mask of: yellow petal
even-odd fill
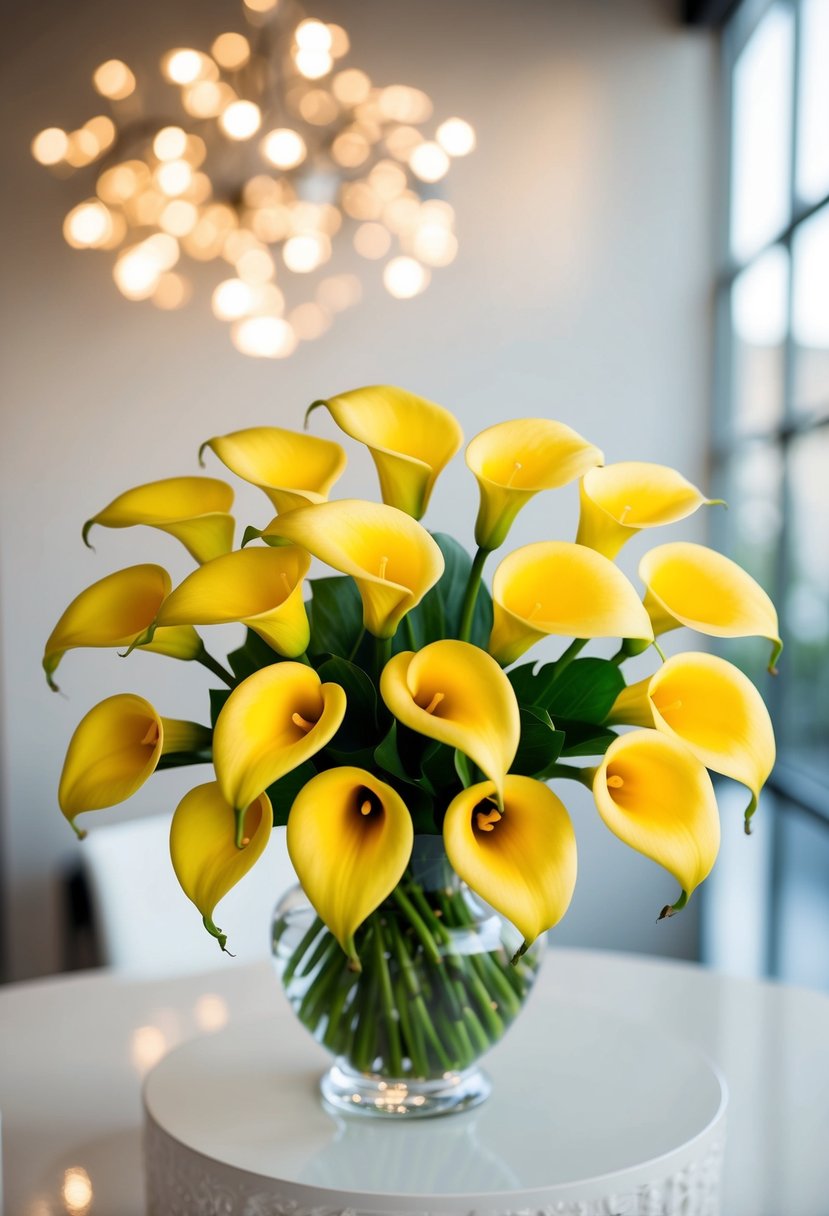
[[[754,579],[732,560],[704,546],[687,542],[674,542],[652,549],[640,560],[639,573],[647,589],[645,604],[657,635],[683,625],[708,635],[722,637],[762,636],[771,641],[773,646],[769,669],[774,671],[774,664],[782,649],[776,610],[767,594]]]
[[[365,627],[374,636],[385,638],[393,636],[402,617],[418,604],[443,573],[444,561],[438,545],[424,528],[402,511],[390,506],[359,500],[340,500],[296,510],[274,519],[264,532],[264,537],[280,537],[294,542],[334,568],[354,578],[362,597]]]
[[[210,439],[201,447],[200,456],[205,447],[210,447],[227,468],[244,480],[256,486],[265,492],[277,511],[287,511],[313,503],[324,501],[346,466],[346,454],[338,443],[276,427],[253,427]]]
[[[220,713],[214,730],[213,755],[217,777],[224,797],[235,808],[242,809],[274,782],[320,751],[333,737],[342,722],[346,706],[345,692],[338,683],[322,683],[315,670],[304,664],[283,661],[259,670],[240,683],[231,693]]]
[[[229,512],[234,496],[230,486],[219,480],[201,477],[175,477],[136,487],[120,495],[84,525],[83,537],[86,544],[89,532],[95,524],[116,529],[145,524],[177,537],[198,562],[204,562],[229,551],[233,543],[234,521]]]
[[[318,914],[352,960],[356,960],[353,938],[357,929],[397,885],[410,859],[413,841],[413,826],[409,811],[397,792],[370,772],[356,767],[339,767],[318,774],[303,787],[289,811],[286,846],[303,888]]]
[[[486,782],[467,788],[450,803],[445,815],[443,833],[447,854],[454,869],[471,888],[515,925],[524,938],[521,954],[542,933],[559,922],[569,906],[575,886],[577,870],[576,840],[570,818],[562,802],[546,785],[530,777],[511,775],[505,780],[503,810],[496,809],[494,783]]]
[[[368,386],[314,402],[308,412],[319,406],[327,407],[337,424],[347,435],[368,447],[378,471],[383,502],[399,509],[416,519],[424,515],[437,476],[457,452],[463,440],[462,432],[454,416],[444,408],[402,389],[391,386]]]
[[[546,419],[519,419],[496,424],[477,435],[466,448],[466,462],[478,481],[480,490],[480,504],[474,536],[479,547],[489,550],[497,549],[503,542],[519,510],[538,492],[564,486],[603,461],[603,453],[564,423]]]
[[[593,792],[598,810],[607,827],[626,844],[661,865],[679,882],[683,893],[679,906],[708,875],[716,859],[720,840],[719,814],[712,784],[707,771],[686,746],[656,730],[638,730],[623,735],[611,744],[594,777]]]
[[[621,462],[590,470],[583,477],[580,486],[580,519],[576,542],[595,549],[610,558],[614,557],[628,539],[642,529],[674,523],[691,515],[702,505],[709,505],[715,500],[709,500],[677,471],[667,466],[643,462]]]
[[[308,554],[292,545],[278,548],[254,548],[237,551],[217,558],[194,571],[164,600],[157,617],[159,625],[201,624],[212,625],[240,621],[255,631],[279,654],[294,658],[305,651],[309,640],[309,627],[302,595],[304,577],[310,565]]]
[[[51,687],[55,687],[52,676],[66,650],[80,647],[112,647],[129,646],[150,627],[171,585],[170,577],[161,566],[147,564],[133,566],[106,576],[81,592],[69,605],[53,630],[45,646],[43,666]],[[193,659],[202,651],[202,642],[189,624],[186,629],[159,631],[151,643],[141,648],[183,659]]]
[[[248,807],[243,817],[244,847],[236,847],[236,814],[223,798],[217,783],[211,782],[197,787],[184,796],[173,815],[170,837],[170,850],[174,871],[183,891],[199,910],[208,931],[217,938],[223,951],[227,938],[213,923],[213,913],[218,902],[248,873],[265,849],[271,832],[273,815],[269,799],[264,793]]]
[[[582,638],[613,637],[652,640],[653,634],[648,615],[632,585],[609,559],[589,548],[568,542],[539,542],[522,547],[508,555],[497,568],[493,581],[494,623],[489,645],[490,652],[503,666],[511,663],[542,637],[552,634]]]
[[[505,777],[515,756],[520,736],[520,720],[518,706],[511,684],[496,662],[480,648],[465,642],[448,639],[429,644],[417,652],[400,652],[387,663],[381,675],[380,690],[386,705],[400,722],[421,734],[460,750],[494,783],[499,799],[502,795]]]

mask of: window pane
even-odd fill
[[[768,431],[780,421],[783,415],[784,385],[784,353],[787,328],[789,260],[786,250],[780,246],[774,246],[759,257],[735,279],[731,296],[733,429],[740,433]]]
[[[788,222],[790,211],[791,116],[794,31],[793,15],[787,6],[778,3],[771,7],[754,32],[736,62],[733,75],[731,251],[736,260],[744,261],[776,235]]]
[[[780,862],[779,898],[780,916],[778,930],[777,955],[779,962],[779,978],[789,982],[816,988],[829,988],[829,824],[822,824],[783,803],[781,807],[782,846]]]
[[[825,0],[803,0],[801,15],[799,102],[799,126],[797,148],[797,188],[800,198],[807,202],[816,202],[829,192],[829,3]]]
[[[792,322],[795,361],[794,374],[794,406],[797,413],[829,413],[829,205],[801,225],[796,232],[793,249],[794,268]],[[829,128],[825,136],[829,146]]]

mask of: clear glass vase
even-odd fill
[[[392,894],[365,922],[355,937],[362,971],[351,970],[338,943],[318,917],[300,886],[293,887],[277,905],[272,926],[273,953],[277,971],[291,1006],[306,1029],[336,1057],[320,1084],[325,1102],[337,1110],[379,1116],[425,1116],[467,1109],[487,1098],[491,1084],[478,1062],[515,1020],[532,988],[541,959],[541,939],[513,963],[522,940],[513,926],[476,897],[449,866],[440,836],[417,836],[409,868]]]

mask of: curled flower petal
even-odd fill
[[[378,471],[383,503],[400,509],[417,520],[424,514],[437,477],[458,450],[463,440],[462,432],[454,416],[444,408],[402,389],[389,386],[368,386],[314,402],[307,413],[320,406],[327,408],[336,423],[347,435],[368,447]]]
[[[189,476],[165,479],[133,488],[120,495],[84,525],[83,536],[85,543],[94,524],[117,529],[145,524],[177,537],[197,562],[202,563],[229,551],[233,545],[234,521],[229,512],[234,496],[232,488],[222,481],[210,478]]]
[[[466,462],[478,481],[480,490],[480,505],[475,528],[475,540],[480,548],[493,551],[503,543],[515,518],[522,507],[538,492],[561,487],[581,476],[604,459],[602,452],[564,423],[546,419],[521,419],[502,422],[486,429],[470,441],[466,451]]]
[[[223,798],[217,783],[211,782],[197,787],[184,796],[173,815],[170,836],[170,851],[175,874],[185,894],[201,913],[205,927],[225,950],[227,936],[212,922],[216,905],[252,868],[264,851],[272,829],[273,811],[267,795],[261,794],[244,812],[242,846],[236,846],[236,814]]]
[[[761,636],[771,641],[773,646],[769,667],[771,672],[782,649],[777,613],[768,595],[753,578],[731,559],[702,545],[685,542],[675,542],[656,547],[644,555],[639,566],[639,573],[647,589],[644,604],[650,615],[656,636],[683,625],[710,636],[727,637]]]
[[[542,637],[553,634],[583,638],[608,637],[654,639],[648,615],[632,585],[609,559],[589,548],[568,542],[539,542],[522,547],[505,557],[496,570],[493,581],[494,623],[489,645],[490,652],[503,666],[511,663]]]
[[[443,573],[444,560],[438,545],[423,527],[403,512],[393,507],[361,500],[339,500],[293,511],[272,521],[263,534],[264,539],[281,538],[292,541],[337,570],[354,578],[362,597],[365,628],[381,639],[393,636],[402,617],[418,604]]]
[[[505,777],[515,756],[520,736],[520,715],[513,688],[498,664],[480,648],[465,642],[448,639],[429,644],[417,652],[400,652],[387,663],[381,675],[380,690],[386,705],[398,720],[415,731],[459,750],[472,760],[494,784],[498,798],[502,797]]]
[[[353,935],[363,922],[395,888],[408,865],[413,843],[413,827],[410,813],[397,791],[368,771],[354,767],[338,767],[319,774],[306,783],[292,805],[287,824],[287,847],[302,886],[317,912],[357,968],[358,964]]]
[[[610,558],[614,557],[628,539],[642,529],[670,524],[688,517],[703,505],[711,505],[715,500],[708,499],[679,472],[667,466],[644,462],[620,462],[589,470],[583,477],[580,486],[580,518],[576,542],[588,546]]]
[[[522,954],[540,934],[559,922],[568,908],[575,886],[577,870],[576,840],[570,818],[561,800],[544,784],[530,777],[509,775],[504,784],[503,808],[496,807],[494,783],[486,781],[463,790],[450,804],[445,815],[443,833],[448,859],[461,878],[479,895],[512,922],[523,936]]]
[[[236,475],[264,491],[277,511],[284,512],[313,503],[323,502],[346,466],[346,454],[340,445],[332,441],[276,427],[262,427],[250,428],[215,437],[203,444],[200,455],[207,446]]]
[[[304,577],[310,565],[309,555],[292,545],[276,548],[254,548],[237,551],[217,558],[194,571],[167,596],[158,613],[157,621],[160,626],[186,624],[214,625],[239,621],[251,628],[282,656],[293,657],[304,653],[309,641],[309,626],[302,595]]]

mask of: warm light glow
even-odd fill
[[[385,144],[390,154],[397,160],[407,163],[414,148],[424,141],[422,134],[414,126],[402,125],[393,128],[385,137]]]
[[[278,128],[268,133],[262,141],[261,148],[264,157],[275,167],[285,170],[294,168],[304,160],[306,155],[306,143],[298,132],[288,128]]]
[[[384,118],[404,123],[420,123],[426,121],[432,113],[432,103],[428,96],[420,90],[402,85],[394,85],[383,89],[379,99],[380,110]]]
[[[299,99],[298,108],[300,114],[305,121],[313,125],[322,126],[328,125],[336,119],[339,113],[339,108],[334,98],[325,89],[312,89]]]
[[[293,273],[308,273],[314,270],[330,257],[330,246],[326,238],[320,235],[305,234],[291,237],[286,241],[282,251],[285,264]]]
[[[98,247],[105,243],[111,234],[112,227],[111,214],[105,205],[97,200],[88,200],[73,208],[64,219],[63,234],[68,244],[77,249]]]
[[[356,105],[364,101],[369,95],[371,88],[371,81],[366,73],[358,69],[346,69],[336,74],[333,78],[331,85],[335,98],[346,105]]]
[[[288,319],[298,339],[308,341],[320,337],[330,326],[331,322],[330,317],[324,309],[314,302],[306,302],[292,310]]]
[[[449,158],[444,150],[438,143],[431,141],[426,141],[413,148],[409,158],[409,165],[412,171],[420,180],[430,183],[436,182],[445,176],[450,166]]]
[[[382,208],[382,218],[387,227],[393,232],[401,236],[417,225],[422,216],[423,209],[417,197],[409,191],[388,203]]]
[[[173,266],[178,259],[179,249],[177,241],[167,234],[158,233],[121,254],[115,263],[113,277],[119,289],[126,298],[133,300],[147,299],[155,292],[162,274]]]
[[[214,290],[211,303],[214,315],[220,320],[228,321],[238,319],[246,315],[251,309],[253,305],[253,293],[249,284],[237,278],[222,281]]]
[[[128,66],[119,59],[110,59],[99,66],[95,71],[92,78],[94,87],[99,94],[115,101],[124,99],[132,94],[136,86],[135,76]]]
[[[447,154],[458,157],[467,155],[474,150],[476,143],[475,131],[470,124],[461,118],[454,117],[444,121],[438,128],[436,134],[437,141]]]
[[[269,12],[277,7],[278,0],[244,0],[245,7],[252,12],[259,13],[265,13]]]
[[[187,148],[187,134],[182,128],[175,126],[168,126],[158,131],[153,141],[153,151],[156,157],[162,161],[178,160],[183,157]]]
[[[281,358],[289,356],[296,348],[297,340],[292,328],[286,320],[270,316],[255,316],[237,322],[233,327],[231,334],[233,343],[240,352],[254,357]]]
[[[85,1216],[90,1210],[93,1197],[93,1188],[89,1175],[83,1167],[73,1167],[65,1171],[62,1188],[62,1198],[66,1213],[70,1216]]]
[[[450,264],[457,255],[458,245],[457,239],[451,231],[441,224],[431,223],[424,225],[417,230],[413,245],[413,251],[417,258],[427,265],[434,267],[441,267]]]
[[[98,115],[88,120],[84,125],[83,130],[88,132],[96,141],[99,154],[109,148],[114,141],[117,134],[115,124],[107,115]]]
[[[346,213],[354,219],[363,220],[377,219],[380,215],[382,210],[382,201],[366,182],[350,182],[343,185],[342,192],[342,206]]]
[[[261,248],[253,233],[248,228],[239,228],[231,231],[227,234],[222,251],[223,258],[230,263],[235,265],[247,251]]]
[[[203,77],[209,70],[209,62],[206,56],[191,48],[180,48],[169,52],[162,60],[161,69],[164,76],[170,81],[179,85],[189,85]]]
[[[222,67],[228,70],[233,70],[243,67],[248,61],[250,57],[250,45],[247,39],[241,34],[234,32],[228,32],[220,35],[216,38],[211,47],[211,53],[216,62]]]
[[[203,994],[196,1002],[194,1009],[194,1015],[196,1023],[201,1030],[207,1033],[211,1033],[220,1030],[229,1022],[229,1011],[227,1003],[221,996],[214,994]]]
[[[152,302],[159,308],[166,311],[174,310],[183,306],[187,303],[192,293],[192,287],[189,281],[176,272],[168,272],[161,275],[152,296]]]
[[[202,164],[206,158],[207,152],[205,141],[197,135],[187,134],[184,149],[181,155],[194,169]]]
[[[217,117],[237,99],[234,90],[226,82],[200,81],[182,91],[182,104],[187,113],[194,117],[203,118]]]
[[[161,271],[169,270],[178,262],[180,254],[179,246],[177,241],[172,235],[161,233],[156,233],[146,239],[141,246],[154,261]]]
[[[84,167],[94,161],[101,152],[98,140],[92,132],[83,128],[70,133],[68,139],[68,146],[65,156],[66,162],[74,168]]]
[[[122,203],[133,197],[142,186],[146,185],[150,178],[150,173],[145,163],[141,161],[129,161],[112,167],[102,173],[97,182],[97,191],[103,202]]]
[[[167,201],[164,195],[154,189],[145,189],[138,194],[135,199],[130,202],[129,207],[130,222],[137,227],[141,227],[155,225],[158,221]]]
[[[262,248],[251,248],[242,254],[236,262],[235,265],[238,276],[247,283],[254,284],[266,283],[273,276],[275,267],[273,259],[268,251]]]
[[[309,18],[300,22],[295,31],[295,40],[298,47],[304,50],[329,52],[332,45],[332,36],[328,27],[321,21]]]
[[[183,160],[170,160],[161,162],[154,174],[154,179],[161,192],[171,198],[183,194],[191,184],[192,178],[192,170],[189,164]]]
[[[370,146],[364,134],[353,127],[344,131],[335,138],[331,147],[331,155],[337,163],[345,167],[357,167],[366,161],[370,153]]]
[[[383,225],[375,222],[368,222],[360,225],[355,232],[353,240],[355,250],[362,256],[368,259],[380,259],[388,253],[391,245],[391,234]]]
[[[333,66],[333,60],[331,55],[327,50],[298,47],[294,52],[293,57],[297,68],[303,76],[309,79],[320,79],[330,72]]]
[[[362,296],[362,286],[358,276],[351,274],[342,274],[327,277],[320,282],[316,292],[317,302],[325,309],[333,313],[341,312],[357,304]]]
[[[168,1047],[166,1036],[158,1026],[147,1025],[135,1029],[132,1034],[130,1045],[130,1055],[133,1067],[139,1075],[143,1075],[159,1061],[165,1053]]]
[[[327,28],[330,36],[330,52],[335,59],[341,58],[348,54],[350,47],[350,40],[346,30],[342,27],[336,24],[329,23]]]
[[[406,299],[414,297],[425,289],[429,281],[429,272],[416,259],[406,256],[401,256],[393,259],[385,265],[383,276],[384,285],[391,295],[400,299]]]
[[[183,237],[192,232],[198,222],[199,214],[198,209],[193,203],[177,198],[166,206],[159,217],[159,224],[163,231],[175,237]]]
[[[236,140],[243,140],[251,138],[259,128],[261,123],[261,111],[255,103],[245,100],[240,100],[231,103],[223,112],[220,119],[220,125],[225,134],[230,138]]]
[[[65,157],[69,144],[69,140],[65,131],[60,128],[52,127],[42,131],[32,140],[31,149],[33,157],[41,164],[48,166],[60,163]]]
[[[385,160],[379,162],[373,167],[368,176],[368,181],[371,187],[385,203],[399,196],[405,191],[407,184],[407,178],[404,170],[392,161]]]
[[[195,204],[205,203],[212,196],[212,184],[210,178],[204,172],[195,172],[192,176],[190,185],[185,193],[186,199]]]

